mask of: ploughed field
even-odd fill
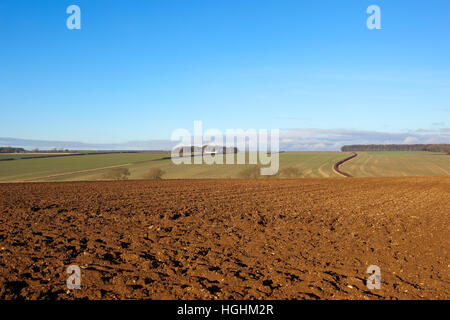
[[[450,177],[407,177],[401,178],[345,178],[284,180],[272,179],[250,180],[177,180],[0,184],[0,299],[72,299],[79,298],[102,299],[129,299],[140,298],[165,299],[450,299]],[[81,290],[68,290],[66,268],[77,264],[81,269]],[[381,270],[381,289],[368,290],[366,283],[368,265],[378,265]]]

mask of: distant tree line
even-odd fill
[[[34,153],[45,154],[70,153],[70,155],[96,155],[105,154],[128,153],[168,153],[168,151],[160,150],[94,150],[90,151],[84,150],[80,150],[58,149],[57,148],[41,150],[38,148],[32,149],[31,151],[23,148],[13,147],[7,146],[9,147],[0,147],[0,153]],[[68,154],[63,156],[69,156]]]
[[[341,151],[345,152],[362,151],[422,151],[437,152],[450,153],[450,144],[395,144],[377,145],[374,144],[370,145],[346,145],[341,147]]]
[[[19,153],[26,152],[26,150],[22,148],[6,147],[0,147],[0,153]]]
[[[23,148],[13,147],[7,146],[9,147],[0,147],[0,153],[31,153],[29,152],[36,153],[62,153],[71,152],[67,149],[58,149],[54,148],[49,150],[40,150],[37,148],[30,151]]]

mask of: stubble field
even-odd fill
[[[354,177],[390,177],[413,176],[450,176],[450,155],[441,153],[413,151],[401,152],[397,151],[391,152],[359,152],[356,158],[344,163],[340,169]]]
[[[242,170],[249,167],[249,153],[245,153],[246,164],[236,165],[237,160],[232,164],[217,164],[211,165],[205,164],[186,164],[176,165],[169,159],[170,153],[144,152],[140,153],[132,153],[98,154],[55,158],[31,159],[0,162],[0,182],[43,182],[66,181],[91,181],[108,180],[103,176],[113,167],[120,167],[128,169],[130,173],[129,179],[145,179],[148,172],[155,167],[164,171],[163,179],[205,179],[240,178]],[[316,177],[336,177],[340,176],[333,172],[332,167],[334,163],[346,157],[350,153],[332,152],[288,152],[280,154],[280,168],[294,167],[299,170],[298,178],[303,177],[311,178]]]
[[[449,254],[450,214],[450,177],[364,178],[228,180],[181,180],[0,184],[0,299],[74,299],[78,298],[109,299],[334,299],[450,299],[450,258]],[[81,289],[69,291],[66,286],[66,267],[77,264],[81,269]],[[369,290],[365,285],[368,265],[378,265],[381,270],[381,290]]]

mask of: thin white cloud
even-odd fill
[[[343,145],[364,144],[419,144],[442,143],[450,144],[450,128],[442,128],[434,130],[418,130],[401,133],[340,129],[296,128],[280,130],[280,150],[285,151],[338,151]],[[56,148],[60,149],[87,150],[170,150],[179,142],[168,140],[159,140],[131,141],[122,143],[110,144],[57,141],[33,140],[26,139],[0,138],[0,146],[22,147],[28,149],[40,148],[41,149],[49,149]]]
[[[414,144],[418,142],[418,139],[415,137],[410,136],[406,137],[403,141],[402,144]]]
[[[442,128],[434,131],[414,132],[395,133],[389,132],[367,131],[359,130],[337,129],[293,128],[294,129],[284,130],[280,135],[280,149],[288,151],[301,150],[317,150],[326,151],[339,150],[343,145],[358,144],[405,144],[450,143],[450,128]]]

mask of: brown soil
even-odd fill
[[[0,299],[70,299],[79,298],[102,299],[146,298],[161,299],[450,299],[449,253],[450,215],[450,177],[412,178],[317,179],[279,180],[194,180],[0,184]],[[66,268],[73,264],[81,266],[81,289],[69,291],[66,286]],[[369,264],[381,267],[381,290],[368,290],[365,284]]]

